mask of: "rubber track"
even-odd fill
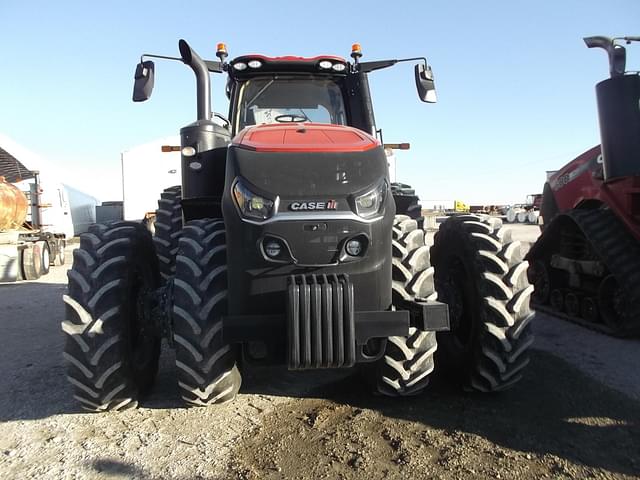
[[[570,217],[581,231],[596,253],[603,261],[610,273],[614,275],[620,285],[624,287],[633,309],[628,312],[627,317],[636,323],[628,326],[623,330],[615,330],[603,324],[595,324],[578,317],[572,317],[563,312],[559,312],[546,305],[534,304],[535,308],[550,314],[560,316],[568,320],[611,335],[622,337],[636,336],[640,334],[640,243],[634,239],[611,211],[607,210],[573,210],[553,219],[555,221],[562,216]]]
[[[389,396],[407,396],[419,394],[429,383],[430,375],[434,369],[434,354],[437,348],[435,332],[425,332],[411,327],[407,337],[396,336],[388,338],[384,357],[379,361],[376,388],[378,393]],[[394,299],[421,297],[435,300],[433,273],[429,258],[429,251],[425,244],[425,232],[417,227],[417,221],[404,215],[399,215],[394,219],[393,234],[393,262],[392,269],[393,275],[392,286]]]
[[[153,238],[154,245],[158,256],[162,279],[166,281],[175,274],[175,260],[178,249],[178,244],[181,233],[182,225],[181,186],[175,186],[164,190],[158,202],[158,209],[156,210],[155,229],[155,234]]]

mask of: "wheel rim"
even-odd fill
[[[45,247],[46,248],[43,248],[42,254],[43,270],[47,270],[50,263],[50,256],[49,249]]]
[[[626,301],[626,297],[622,289],[613,275],[608,275],[603,281],[600,286],[598,293],[598,305],[603,322],[610,327],[615,329],[621,326],[623,316],[625,312]]]
[[[146,312],[147,311],[146,300],[151,292],[149,286],[140,272],[135,272],[131,284],[131,294],[130,299],[128,324],[129,328],[128,334],[129,338],[128,346],[133,370],[136,374],[143,372],[145,368],[154,358],[153,353],[156,338],[150,328],[149,322]]]
[[[452,337],[455,341],[456,347],[465,351],[469,351],[472,343],[474,322],[470,315],[473,315],[473,309],[470,304],[473,298],[473,291],[468,273],[465,269],[461,259],[453,258],[447,270],[448,274],[444,280],[439,291],[439,296],[442,295],[442,301],[449,305],[449,310],[451,330],[450,330]]]
[[[582,301],[581,308],[581,313],[583,318],[588,321],[594,323],[598,321],[599,317],[596,302],[593,298],[589,297],[585,297]]]
[[[558,289],[555,289],[551,291],[550,297],[550,301],[551,305],[554,309],[558,311],[562,311],[564,308],[564,297],[562,291]]]
[[[544,262],[538,259],[534,264],[532,269],[533,273],[532,277],[530,280],[534,287],[534,291],[533,295],[536,302],[543,304],[549,303],[550,290],[551,290],[549,273]]]
[[[564,302],[566,311],[568,315],[573,316],[578,316],[580,312],[580,303],[578,298],[576,294],[572,293],[567,293]]]

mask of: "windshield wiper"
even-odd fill
[[[313,123],[313,122],[306,114],[302,108],[297,109],[299,110],[302,115],[303,116],[305,117],[307,122],[309,123]]]
[[[275,80],[273,79],[272,79],[261,89],[258,92],[248,103],[247,101],[247,105],[246,109],[253,105],[256,100],[273,84]]]

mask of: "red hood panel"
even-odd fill
[[[232,144],[239,147],[262,152],[357,152],[369,150],[380,145],[375,138],[356,128],[336,125],[307,123],[301,124],[270,124],[250,127],[243,130],[233,139]]]

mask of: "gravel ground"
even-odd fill
[[[499,395],[483,396],[462,393],[443,375],[437,376],[426,394],[407,399],[397,400],[369,396],[358,377],[346,372],[311,372],[299,375],[279,369],[255,369],[247,373],[240,396],[230,404],[208,409],[186,409],[179,404],[171,350],[165,349],[156,388],[138,410],[119,413],[91,414],[79,410],[65,379],[61,355],[63,338],[59,326],[64,313],[61,297],[66,287],[66,267],[55,267],[42,281],[0,286],[0,364],[5,372],[0,378],[0,478],[138,478],[142,479],[315,478],[637,478],[640,474],[640,341],[613,339],[543,315],[536,319],[537,344],[525,379],[512,390]],[[514,231],[523,241],[535,241],[536,227],[517,227]]]

